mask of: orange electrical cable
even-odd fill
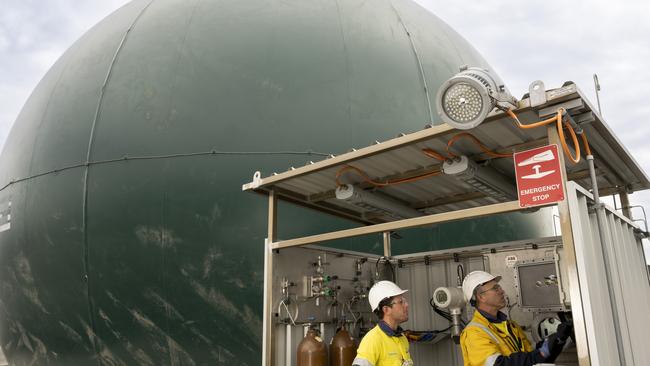
[[[437,152],[436,151],[429,148],[425,148],[421,150],[424,154],[430,157],[443,162],[448,159],[448,158]]]
[[[580,148],[576,134],[572,126],[568,123],[562,121],[562,116],[565,110],[564,108],[559,108],[556,116],[545,120],[526,125],[522,124],[516,115],[512,110],[508,109],[505,112],[517,123],[518,127],[525,129],[533,128],[547,125],[551,123],[556,122],[559,137],[562,148],[565,154],[573,164],[580,162]],[[572,139],[576,154],[574,157],[568,146],[564,132],[564,128],[568,129]],[[583,131],[582,135],[583,143],[585,143],[585,150],[589,155],[590,151],[586,137]]]
[[[463,132],[455,135],[450,139],[447,145],[447,152],[449,156],[453,158],[458,156],[450,151],[451,146],[458,140],[463,137],[469,137],[473,142],[479,146],[481,150],[489,156],[496,158],[503,158],[512,157],[512,154],[507,154],[497,153],[491,150],[481,143],[481,141],[473,135],[467,132]]]
[[[352,170],[356,171],[365,181],[372,182],[372,178],[368,177],[366,173],[355,167],[348,165],[347,165],[337,171],[336,176],[336,180],[337,186],[341,186],[345,184],[340,182],[340,178],[341,176],[345,171]]]
[[[379,182],[372,179],[362,170],[353,166],[347,165],[339,170],[336,174],[336,182],[338,187],[344,185],[340,180],[341,175],[346,171],[351,170],[357,173],[363,178],[365,182],[377,187],[381,187],[399,184],[415,181],[426,178],[439,175],[443,172],[439,171],[435,171],[427,173],[412,177],[399,179],[383,182]]]
[[[442,174],[442,171],[438,170],[434,171],[420,175],[408,178],[399,179],[399,180],[389,181],[388,180],[387,185],[393,185],[411,182],[430,177],[437,176]]]
[[[581,138],[583,142],[587,156],[592,155],[589,144],[586,134],[583,129],[582,135],[581,133]]]
[[[521,129],[529,129],[547,125],[556,122],[559,137],[564,153],[574,164],[579,162],[581,157],[579,144],[576,133],[571,125],[563,120],[562,116],[564,112],[564,108],[559,108],[556,116],[545,120],[529,124],[522,124],[514,112],[510,109],[504,110],[517,124]],[[338,170],[336,174],[336,182],[338,187],[344,185],[340,180],[341,175],[345,172],[350,170],[355,172],[361,176],[365,182],[377,187],[382,187],[410,182],[434,176],[441,175],[442,171],[439,170],[412,177],[381,182],[373,180],[362,170],[347,164],[346,166]],[[464,137],[470,138],[486,155],[496,158],[512,157],[512,154],[497,153],[486,147],[480,140],[470,133],[464,132],[455,135],[448,141],[446,151],[451,159],[458,156],[450,151],[453,144],[458,140]],[[432,149],[425,148],[421,151],[426,155],[440,161],[446,161],[448,158]],[[564,128],[569,130],[575,151],[575,156],[571,153],[564,134]],[[585,132],[580,134],[587,155],[591,155],[590,147]]]
[[[565,153],[568,157],[574,164],[580,162],[580,147],[578,143],[577,137],[573,128],[566,122],[564,122],[564,126],[568,129],[571,135],[574,147],[576,153],[575,158],[569,149],[564,132],[563,124],[562,119],[563,108],[559,108],[557,114],[557,127],[558,133],[562,147]]]
[[[553,117],[545,120],[529,124],[522,124],[516,115],[509,109],[507,109],[506,112],[517,124],[519,128],[525,129],[529,129],[538,127],[546,125],[552,123],[556,121],[557,117]]]

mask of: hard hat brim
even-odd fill
[[[498,284],[502,278],[502,276],[493,276],[495,277],[487,281],[481,283],[476,286],[475,288],[479,288],[477,287],[482,286],[489,282],[494,281],[496,281]]]
[[[380,303],[384,300],[390,298],[401,295],[408,292],[410,290],[406,289],[389,296],[385,297],[379,302],[375,308],[376,309],[371,309],[374,311],[378,308]]]

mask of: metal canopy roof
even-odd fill
[[[381,182],[418,176],[431,172],[434,176],[405,183],[375,188],[349,167],[340,177],[340,183],[349,183],[380,194],[426,214],[440,213],[481,206],[501,202],[496,198],[486,195],[454,177],[435,173],[442,169],[441,162],[424,154],[422,149],[431,149],[445,154],[448,141],[455,135],[462,132],[470,132],[490,150],[501,153],[526,150],[548,144],[547,128],[521,129],[504,113],[496,110],[479,127],[466,131],[459,131],[445,124],[435,126],[337,156],[331,156],[327,159],[263,178],[256,173],[252,182],[243,185],[242,190],[268,194],[272,189],[282,199],[315,209],[369,224],[391,221],[396,219],[335,198],[337,172],[349,165],[365,173],[370,179]],[[516,113],[522,123],[526,124],[550,117],[563,106],[571,117],[586,133],[594,156],[599,191],[602,196],[625,192],[629,193],[650,188],[650,181],[639,165],[617,138],[574,83],[559,88],[535,94],[520,101]],[[454,143],[450,151],[457,155],[465,155],[482,165],[488,165],[497,171],[516,187],[512,158],[491,158],[469,139],[461,138]],[[583,147],[580,163],[574,164],[565,158],[568,178],[588,189],[592,189]],[[570,148],[572,141],[567,137]]]

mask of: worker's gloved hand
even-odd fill
[[[562,343],[566,342],[566,341],[569,337],[573,337],[573,325],[571,321],[566,321],[568,322],[562,322],[558,327],[556,332],[558,340]]]
[[[573,326],[571,322],[563,322],[557,327],[557,332],[551,335],[545,340],[544,344],[547,344],[549,350],[548,357],[546,357],[546,362],[554,362],[559,355],[562,351],[567,340],[573,333]]]
[[[547,339],[543,341],[542,345],[537,348],[538,350],[544,358],[548,358],[550,355],[550,350],[549,346],[548,339]]]

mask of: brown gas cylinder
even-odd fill
[[[330,366],[351,366],[356,355],[357,347],[355,342],[347,330],[341,328],[332,339],[330,346]]]
[[[327,366],[327,350],[323,341],[319,336],[318,332],[314,329],[310,329],[298,346],[297,351],[297,366]]]

